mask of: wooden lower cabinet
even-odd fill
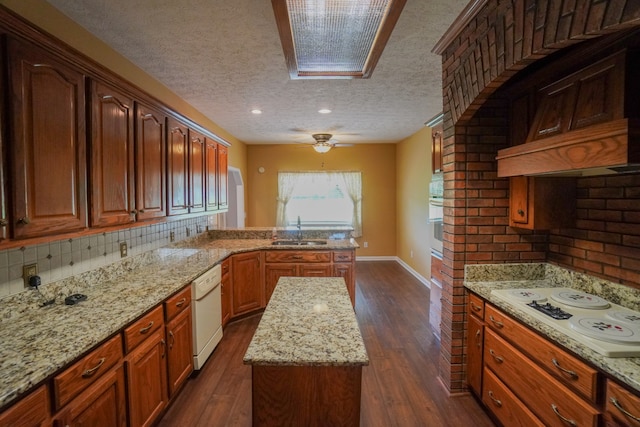
[[[51,425],[50,417],[49,398],[49,394],[47,386],[43,385],[6,410],[0,413],[0,426],[43,427]]]
[[[484,325],[482,321],[474,316],[469,316],[467,325],[467,381],[468,385],[478,396],[482,395],[483,348],[484,336]]]
[[[298,264],[278,263],[265,263],[265,301],[268,303],[280,277],[298,277]]]
[[[192,316],[190,305],[174,317],[166,326],[167,356],[167,370],[169,393],[169,398],[173,398],[177,392],[190,376],[193,370],[192,326]]]
[[[164,338],[165,332],[163,328],[157,330],[125,357],[127,378],[129,413],[129,427],[151,426],[163,412],[168,402],[167,390],[166,343]]]
[[[59,427],[89,426],[94,427],[127,427],[125,383],[123,366],[119,365],[104,375],[64,408],[55,418],[54,426]]]
[[[634,394],[612,381],[608,379],[606,389],[605,416],[604,418],[607,426],[618,426],[640,427],[640,395]]]
[[[483,377],[484,381],[484,385],[482,389],[482,401],[493,413],[503,426],[516,427],[543,427],[544,425],[500,380],[491,370],[485,368]]]
[[[225,259],[222,264],[221,289],[221,305],[222,325],[223,327],[230,321],[232,313],[232,284],[231,267],[231,263],[229,259]]]
[[[233,274],[232,275],[232,315],[237,316],[257,310],[264,307],[264,303],[262,279],[261,269],[262,261],[261,250],[233,255],[231,258]]]

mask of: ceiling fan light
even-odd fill
[[[332,147],[332,145],[326,142],[318,142],[314,144],[313,143],[313,147],[316,152],[321,153],[325,153],[329,151]]]

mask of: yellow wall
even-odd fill
[[[246,149],[241,142],[155,79],[136,66],[100,40],[43,0],[0,0],[0,4],[15,12],[38,27],[56,37],[74,48],[165,103],[172,108],[223,138],[232,144],[229,155],[229,164],[240,169],[246,178]]]
[[[361,247],[357,252],[357,256],[396,256],[396,152],[394,144],[359,144],[352,147],[338,147],[325,154],[316,153],[309,145],[247,145],[248,188],[247,226],[275,226],[278,171],[333,170],[358,171],[362,172],[363,198],[362,206],[363,226],[363,236],[357,239]],[[259,166],[265,168],[263,175],[258,172]],[[368,242],[368,248],[364,248],[363,242]]]
[[[431,179],[431,128],[425,127],[410,137],[397,144],[396,156],[397,186],[397,256],[425,279],[430,278],[430,254],[428,221],[428,184]]]

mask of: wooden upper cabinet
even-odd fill
[[[107,226],[135,222],[135,214],[134,149],[134,102],[132,97],[119,90],[94,80],[91,85],[92,106],[91,111],[91,197],[91,226]]]
[[[574,178],[568,177],[535,177],[519,176],[510,178],[510,195],[509,226],[533,230],[547,230],[573,226],[575,220],[576,202],[576,182]]]
[[[217,156],[218,192],[218,209],[223,210],[228,209],[228,147],[218,143]]]
[[[205,178],[205,189],[206,197],[205,202],[207,211],[213,211],[218,210],[218,169],[217,165],[218,145],[215,141],[210,138],[206,138],[205,157],[205,167],[206,171]]]
[[[205,209],[205,175],[206,171],[205,166],[206,143],[204,135],[189,129],[189,177],[190,181],[189,190],[189,212],[203,212]]]
[[[85,76],[54,56],[35,46],[10,39],[8,43],[10,107],[11,131],[9,149],[12,163],[11,176],[13,196],[12,210],[13,234],[14,238],[26,238],[80,230],[86,227],[86,143]]]
[[[188,129],[185,125],[172,118],[168,118],[168,159],[167,163],[168,167],[167,171],[168,177],[167,181],[168,185],[168,215],[175,215],[188,213],[189,209],[188,192],[189,179],[188,174],[188,160],[189,140]]]
[[[136,198],[137,220],[143,220],[162,217],[166,216],[166,162],[167,152],[165,131],[166,127],[166,117],[156,110],[140,104],[136,104]]]

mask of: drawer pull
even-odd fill
[[[161,341],[162,349],[164,350],[162,351],[161,358],[165,359],[166,347],[166,342],[163,338]]]
[[[489,391],[488,394],[491,399],[497,407],[501,407],[502,405],[502,401],[494,397],[494,395],[492,391]]]
[[[494,359],[497,363],[503,363],[504,359],[496,354],[492,349],[489,349],[489,352],[490,354]]]
[[[474,304],[473,302],[470,302],[470,305],[473,311],[478,312],[482,310],[482,307]]]
[[[183,298],[177,302],[176,303],[176,307],[182,307],[186,301],[186,297],[184,298]]]
[[[154,321],[150,321],[150,323],[145,327],[139,330],[140,333],[143,334],[147,333],[153,326],[154,325]]]
[[[475,335],[476,341],[476,345],[479,349],[481,346],[481,342],[482,344],[481,337],[481,331],[479,330],[477,330]]]
[[[90,369],[85,370],[82,374],[83,379],[84,378],[87,378],[93,375],[104,363],[106,359],[104,358],[105,357],[101,358],[96,366]]]
[[[303,256],[299,255],[295,255],[290,258],[297,260],[302,260],[303,258]]]
[[[490,314],[490,319],[497,328],[503,328],[504,326],[504,324],[502,322],[498,321],[491,315]]]
[[[568,425],[572,426],[576,426],[577,425],[575,421],[567,418],[563,416],[559,413],[558,408],[555,404],[551,404],[552,409],[557,416],[565,423]]]
[[[577,380],[579,376],[578,375],[575,371],[572,371],[564,368],[560,366],[559,362],[554,358],[552,360],[553,365],[563,373],[567,375],[569,377],[574,380]]]
[[[610,400],[615,407],[627,417],[639,422],[640,422],[640,417],[634,415],[630,413],[622,407],[620,403],[615,397],[611,397]]]

